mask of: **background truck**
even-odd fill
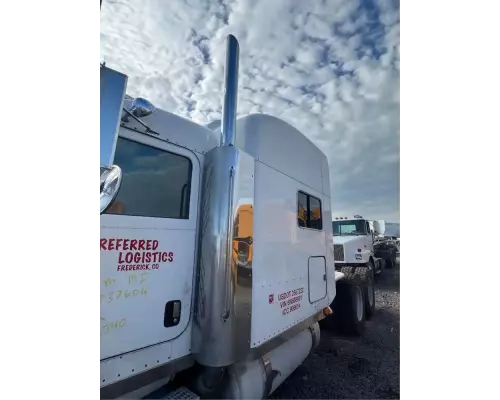
[[[395,266],[395,258],[400,252],[400,231],[399,223],[389,223],[384,220],[380,220],[376,221],[370,221],[370,226],[375,233],[375,240],[374,244],[375,248],[376,256],[385,259],[394,260],[391,265]]]
[[[334,257],[335,263],[337,267],[365,266],[370,265],[374,272],[378,273],[382,272],[385,267],[391,268],[395,266],[396,262],[396,251],[391,250],[387,252],[383,244],[386,241],[380,235],[382,230],[380,222],[367,220],[360,215],[356,215],[352,218],[342,217],[336,217],[332,223],[333,231]]]
[[[399,238],[400,236],[400,224],[398,223],[394,223],[388,222],[384,220],[379,220],[378,222],[380,226],[380,230],[379,235],[380,236],[395,238]]]
[[[386,266],[392,268],[396,266],[396,251],[394,247],[387,245],[385,240],[379,240],[378,237],[381,229],[378,221],[370,221],[356,214],[353,218],[341,217],[337,217],[332,221],[333,233],[333,246],[335,267],[337,271],[340,271],[348,275],[362,275],[364,279],[368,280],[371,284],[365,286],[365,298],[368,318],[372,314],[375,306],[374,285],[373,286],[374,274],[381,274]]]
[[[236,117],[239,45],[235,37],[229,35],[227,45],[223,117],[219,128],[210,129],[156,108],[147,99],[125,97],[127,77],[101,64],[100,286],[100,376],[101,398],[252,398],[265,398],[275,390],[318,345],[320,337],[319,321],[325,320],[355,334],[362,331],[365,313],[364,280],[335,271],[332,244],[329,167],[325,155],[300,132],[283,121],[265,114]],[[323,319],[331,314],[331,305],[336,316]],[[246,280],[237,278],[246,271]]]

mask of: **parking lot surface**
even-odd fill
[[[316,350],[273,394],[270,398],[279,399],[398,399],[400,395],[399,377],[400,371],[400,301],[399,278],[399,259],[397,269],[386,269],[382,275],[376,278],[376,299],[377,311],[373,318],[366,323],[366,331],[362,337],[353,339],[322,329],[320,345]]]

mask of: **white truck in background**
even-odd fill
[[[382,236],[394,238],[399,238],[400,236],[400,223],[396,223],[388,222],[384,220],[379,220],[380,225],[381,224],[383,223],[383,227],[381,227],[380,237],[381,236]]]
[[[371,221],[364,218],[360,215],[355,215],[351,218],[343,217],[337,217],[332,221],[334,261],[336,270],[341,272],[349,276],[354,275],[360,275],[363,279],[369,283],[365,286],[365,298],[367,315],[368,319],[373,313],[375,308],[374,279],[374,275],[382,273],[385,267],[392,268],[396,266],[396,253],[392,248],[387,249],[385,245],[377,239],[381,229],[379,221]]]
[[[390,258],[393,252],[400,253],[400,223],[390,223],[383,220],[379,220],[377,221],[369,221],[370,227],[375,234],[375,248],[377,249],[377,253],[383,258],[385,253],[386,258]]]
[[[332,221],[334,252],[334,259],[337,267],[370,266],[374,273],[381,273],[385,267],[392,268],[396,265],[396,253],[387,254],[379,252],[379,238],[384,229],[384,221],[378,221],[368,220],[359,215],[354,215],[354,218],[341,217],[337,217]]]
[[[125,97],[127,77],[101,64],[100,285],[100,376],[101,398],[266,398],[289,376],[318,345],[320,337],[319,321],[328,328],[332,323],[356,335],[362,332],[365,315],[365,279],[335,271],[333,259],[329,168],[325,155],[299,131],[277,118],[262,114],[236,118],[239,45],[231,34],[227,43],[223,113],[220,133],[154,107],[146,99]]]

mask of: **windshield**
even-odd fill
[[[332,221],[333,229],[333,236],[348,236],[365,235],[367,234],[366,227],[366,220],[344,220],[340,221]]]

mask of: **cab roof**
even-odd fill
[[[260,162],[297,180],[330,198],[330,184],[329,179],[325,179],[329,174],[328,162],[324,153],[304,135],[294,127],[281,119],[265,114],[252,114],[237,118],[235,146],[244,151]],[[201,125],[172,113],[157,108],[151,115],[141,118],[142,122],[158,134],[161,139],[203,154],[220,145],[220,133],[221,125],[220,121],[214,121],[206,126]],[[127,123],[122,124],[127,128],[140,132],[145,132],[144,127],[130,117]]]

